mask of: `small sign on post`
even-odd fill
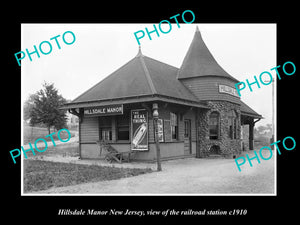
[[[158,134],[158,138],[159,142],[164,142],[164,129],[163,124],[164,126],[163,121],[163,119],[158,119],[157,122],[158,132],[157,130]]]

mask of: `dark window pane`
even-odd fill
[[[129,140],[129,127],[119,127],[118,130],[117,134],[118,140]]]
[[[121,115],[117,116],[116,124],[117,126],[117,140],[129,140],[129,131],[130,115],[127,113],[123,114],[125,115]]]
[[[109,116],[102,116],[104,117],[100,117],[99,123],[100,121],[99,125],[100,123],[100,127],[111,127],[112,123],[111,120],[112,122],[112,118],[111,116],[107,117]]]

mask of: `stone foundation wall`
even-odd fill
[[[198,124],[199,128],[199,141],[200,157],[207,157],[215,153],[215,150],[212,154],[211,150],[213,145],[219,146],[220,150],[218,154],[222,155],[223,157],[230,158],[237,155],[241,153],[241,139],[240,135],[241,129],[241,118],[240,105],[224,101],[207,101],[206,104],[211,108],[208,110],[204,110],[200,111]],[[209,136],[209,117],[212,112],[219,112],[219,132],[218,139],[212,140]],[[236,139],[230,138],[229,133],[230,128],[229,127],[230,113],[234,110],[238,120],[237,125]]]

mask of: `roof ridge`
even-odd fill
[[[157,94],[157,91],[154,85],[150,74],[145,62],[143,58],[143,55],[142,54],[138,56],[142,65],[143,69],[145,73],[146,78],[152,92],[152,94]]]
[[[178,70],[179,68],[170,64],[164,62],[157,59],[155,59],[151,57],[144,55],[142,56],[146,58],[147,58],[153,61],[157,61],[156,62],[164,64],[164,65],[172,67]]]
[[[139,45],[138,53],[135,57],[143,56],[141,49],[141,45]]]

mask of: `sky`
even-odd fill
[[[32,61],[26,56],[21,62],[22,103],[31,95],[41,89],[44,82],[53,83],[63,97],[67,99],[72,100],[112,73],[137,55],[139,46],[135,38],[134,33],[140,30],[153,30],[153,24],[58,24],[21,24],[21,52],[26,49],[30,52],[34,51],[34,45],[38,48],[41,42],[48,41],[52,44],[52,52],[47,55],[40,54],[40,58],[35,54],[31,55]],[[211,53],[222,68],[235,78],[241,81],[254,81],[254,76],[258,77],[264,71],[268,71],[276,78],[275,71],[269,70],[276,66],[276,24],[194,24],[180,24],[180,28],[173,22],[171,32],[166,34],[160,33],[159,38],[154,32],[150,41],[146,34],[140,41],[142,53],[147,56],[179,68],[181,65],[193,38],[197,26],[198,26],[203,39]],[[257,125],[264,125],[272,122],[272,85],[258,87],[252,84],[253,92],[248,89],[241,91],[241,99],[253,109],[264,117]],[[76,38],[74,44],[66,45],[62,39],[62,35],[67,31],[72,31]],[[57,39],[61,48],[59,50],[54,40],[49,39],[59,35]],[[67,33],[65,37],[67,42],[72,41],[72,37]],[[45,52],[49,50],[47,44],[42,44]],[[268,80],[267,76],[262,80]],[[275,94],[276,92],[276,80],[275,82]]]

